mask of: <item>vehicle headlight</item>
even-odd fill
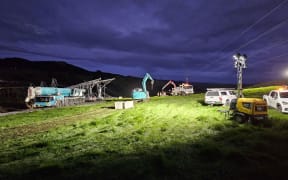
[[[284,105],[288,105],[288,102],[286,101],[282,101],[283,106]]]

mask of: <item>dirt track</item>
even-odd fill
[[[14,114],[23,113],[27,113],[25,112],[29,113],[27,112],[32,112],[32,110],[27,109],[25,110],[20,110],[16,111],[6,112],[0,113],[0,116],[5,116]]]
[[[55,128],[66,125],[72,124],[75,122],[79,121],[83,121],[89,118],[94,117],[103,117],[108,116],[111,112],[115,111],[112,109],[105,108],[101,109],[98,109],[84,113],[72,116],[55,118],[47,122],[47,121],[31,125],[26,125],[17,127],[2,129],[0,132],[0,137],[1,141],[5,141],[12,138],[17,138],[22,136],[26,136],[32,134],[44,132],[49,131],[49,129]],[[13,112],[16,113],[20,113],[19,111],[17,112]],[[26,111],[29,112],[30,110]]]

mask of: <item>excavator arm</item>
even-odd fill
[[[142,80],[142,89],[140,88],[134,88],[132,92],[132,98],[135,100],[145,100],[149,98],[149,92],[147,91],[146,84],[147,80],[150,79],[151,81],[152,90],[153,88],[154,80],[149,73],[146,73],[143,79]]]
[[[175,89],[176,87],[176,83],[175,85],[174,81],[171,80],[165,84],[162,88],[162,91],[164,91],[164,90],[168,85],[172,84]]]
[[[142,82],[142,87],[144,92],[147,92],[146,83],[149,78],[151,81],[151,86],[153,90],[153,88],[154,80],[149,73],[146,73],[146,74],[143,79]]]

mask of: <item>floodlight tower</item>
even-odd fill
[[[247,68],[246,64],[247,56],[245,54],[241,55],[242,54],[238,53],[234,55],[233,56],[234,62],[234,66],[237,70],[237,94],[238,98],[241,97],[243,97],[242,86],[242,70],[245,68]]]

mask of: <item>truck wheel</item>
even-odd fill
[[[277,105],[277,110],[280,112],[282,112],[282,108],[280,104]]]
[[[256,120],[252,117],[248,117],[247,120],[248,125],[249,124],[256,125],[260,123],[260,122]]]
[[[33,109],[33,107],[34,101],[30,101],[26,103],[27,108],[32,109]]]
[[[244,117],[239,115],[236,115],[234,119],[235,119],[235,121],[239,123],[243,123],[244,121]]]
[[[230,100],[228,99],[227,98],[224,105],[227,106],[231,105],[230,104]]]

